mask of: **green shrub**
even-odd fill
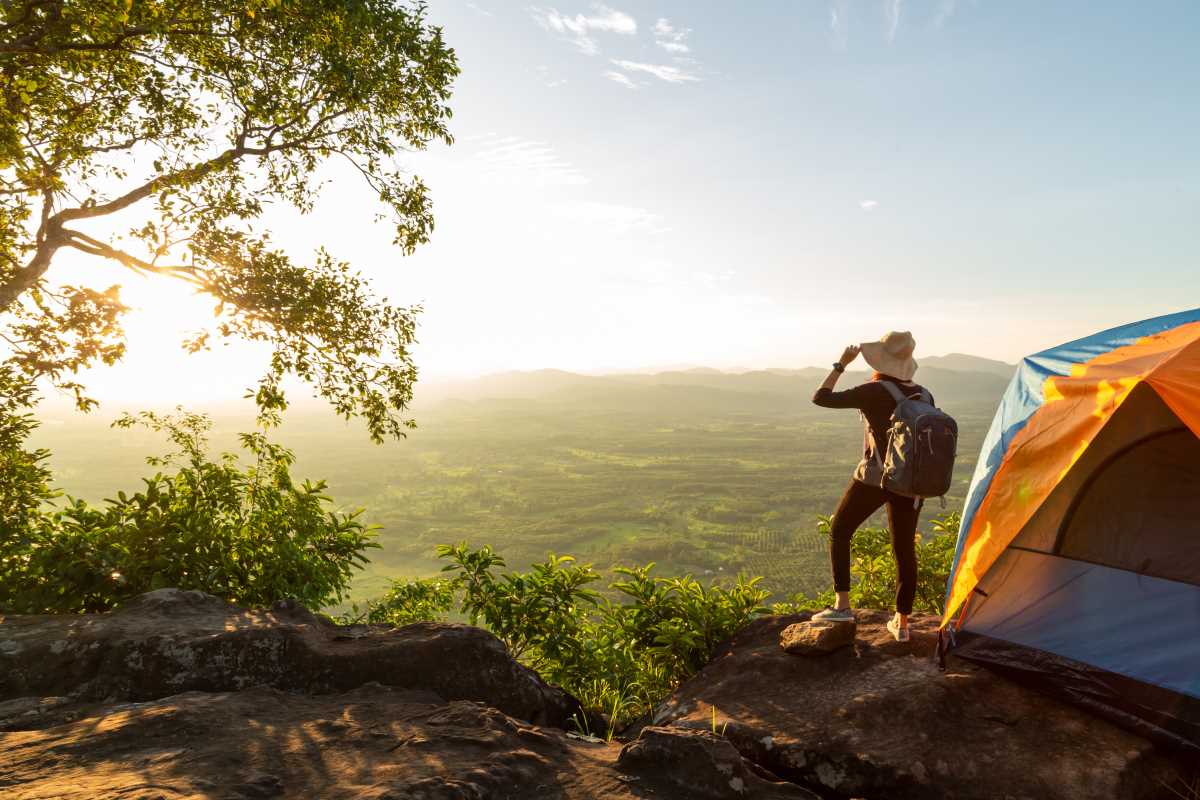
[[[39,425],[28,409],[34,404],[34,386],[18,376],[10,365],[0,365],[0,610],[4,609],[28,567],[35,541],[39,540],[42,526],[42,507],[57,496],[50,484],[52,476],[45,463],[51,453],[43,449],[29,450],[24,446],[28,438]]]
[[[896,563],[892,552],[890,535],[886,529],[865,527],[858,529],[851,542],[851,572],[852,582],[850,596],[852,606],[862,608],[888,609],[893,607],[898,579]],[[943,613],[945,590],[951,568],[961,520],[960,513],[952,512],[932,521],[933,533],[924,537],[918,532],[916,539],[917,581],[913,610],[939,614]],[[820,608],[834,603],[835,594],[831,589],[813,596],[798,594],[787,603],[775,604],[771,609],[776,613],[788,613],[804,609]],[[818,531],[827,537],[831,537],[831,517],[820,516],[817,523]]]
[[[558,676],[580,660],[579,645],[586,640],[584,634],[588,617],[586,606],[595,607],[600,603],[600,594],[586,587],[602,577],[589,566],[576,565],[573,557],[549,554],[546,561],[534,564],[530,572],[493,574],[493,568],[506,566],[503,559],[486,546],[478,551],[471,551],[465,543],[453,546],[444,545],[437,548],[438,556],[452,561],[442,570],[453,573],[462,591],[462,610],[474,625],[482,618],[488,628],[504,641],[515,658],[523,658],[535,669],[547,675]]]
[[[398,626],[423,621],[444,622],[456,603],[457,582],[449,579],[429,578],[425,579],[405,579],[393,581],[387,593],[378,600],[367,600],[361,608],[358,603],[352,603],[350,611],[343,614],[335,620],[341,624],[378,623]]]
[[[25,450],[25,442],[38,426],[38,422],[28,410],[35,401],[33,385],[18,377],[10,365],[0,365],[0,544],[25,533],[38,519],[41,507],[58,495],[50,486],[52,475],[45,463],[51,454],[46,449]]]
[[[215,461],[207,456],[208,417],[182,412],[177,416],[148,413],[119,419],[117,426],[143,425],[166,435],[177,451],[148,463],[173,470],[145,479],[143,490],[129,494],[121,492],[98,507],[70,497],[63,509],[29,509],[18,496],[16,506],[27,509],[24,519],[0,541],[0,610],[21,613],[89,612],[106,610],[137,594],[163,587],[201,590],[243,605],[260,606],[288,596],[316,608],[341,600],[354,569],[366,562],[365,550],[376,545],[373,530],[358,521],[358,512],[346,514],[329,511],[324,481],[295,483],[289,473],[294,454],[258,433],[241,435],[241,447],[252,459],[248,467],[228,452]],[[7,441],[0,462],[27,476],[24,494],[46,500],[44,474],[38,475],[43,452],[23,453],[21,436]],[[36,424],[11,414],[3,415],[8,425],[31,431]]]
[[[488,545],[476,550],[462,543],[438,547],[438,556],[451,562],[442,569],[449,577],[394,583],[385,598],[369,603],[365,615],[343,617],[343,621],[404,622],[444,619],[457,609],[473,624],[481,623],[503,640],[513,655],[611,720],[609,734],[621,723],[644,714],[711,660],[719,644],[767,609],[762,605],[770,593],[760,586],[762,579],[739,576],[731,586],[704,585],[690,576],[669,578],[653,575],[654,565],[616,568],[607,595],[592,588],[603,577],[589,565],[578,565],[572,557],[551,555],[526,572],[504,571],[507,562]],[[863,527],[852,542],[852,602],[857,607],[890,608],[895,594],[896,570],[887,531]],[[939,612],[958,529],[957,513],[934,521],[934,533],[917,543],[918,569],[917,610]],[[799,596],[771,607],[773,613],[787,613],[833,603],[833,591],[811,597]],[[819,519],[818,529],[829,535],[829,518]]]
[[[482,623],[505,643],[512,654],[550,680],[576,695],[587,706],[610,716],[610,735],[617,724],[646,712],[711,659],[717,646],[761,612],[768,592],[759,587],[760,579],[741,578],[729,587],[705,586],[691,577],[666,578],[653,575],[654,565],[617,569],[609,587],[616,600],[590,588],[603,577],[589,565],[578,565],[572,557],[551,555],[525,572],[501,571],[508,565],[488,546],[475,550],[463,543],[438,547],[438,555],[450,562],[442,569],[452,577],[394,583],[386,597],[368,604],[365,614],[343,616],[342,621],[403,622],[444,619],[455,607],[474,624]]]

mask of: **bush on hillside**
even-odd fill
[[[201,590],[245,606],[265,605],[290,596],[315,609],[342,600],[354,569],[366,562],[365,550],[376,546],[373,529],[359,521],[357,512],[346,514],[329,511],[324,481],[296,483],[289,472],[294,454],[258,433],[241,435],[241,447],[251,460],[247,467],[229,452],[212,461],[207,452],[208,418],[197,414],[127,416],[115,423],[123,428],[141,424],[166,435],[177,452],[147,462],[165,470],[143,480],[145,488],[131,494],[121,492],[98,507],[70,497],[62,508],[53,508],[46,451],[27,451],[23,445],[37,423],[10,400],[0,410],[0,498],[4,519],[0,532],[0,613],[60,613],[105,611],[140,593],[164,587]]]

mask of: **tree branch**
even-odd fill
[[[117,261],[125,266],[134,270],[148,273],[166,275],[183,280],[194,285],[202,285],[202,281],[198,276],[200,272],[197,268],[184,266],[161,266],[134,256],[75,230],[63,228],[61,232],[67,239],[64,244],[82,252],[107,258]]]
[[[210,160],[175,172],[153,178],[142,185],[111,201],[104,203],[96,203],[75,208],[65,209],[54,216],[54,220],[60,224],[80,219],[85,219],[108,215],[124,209],[151,195],[158,190],[176,184],[192,182],[226,166],[250,152],[244,145],[244,137],[239,135],[236,145]]]
[[[304,136],[275,144],[266,144],[259,147],[247,146],[245,130],[237,135],[235,145],[214,158],[191,167],[157,177],[111,201],[62,210],[52,218],[51,222],[60,224],[76,220],[105,216],[122,210],[151,195],[156,191],[173,185],[191,183],[248,155],[261,156],[305,146],[319,139],[334,135],[341,131],[318,132],[320,127],[349,113],[345,108],[325,115],[313,122]]]
[[[70,40],[48,45],[39,45],[49,32],[49,25],[43,25],[14,40],[0,43],[0,53],[15,54],[19,53],[49,55],[73,51],[98,51],[119,49],[127,40],[151,34],[218,37],[224,35],[215,33],[207,19],[182,19],[177,17],[167,21],[164,26],[130,25],[117,32],[108,40],[99,41]],[[40,6],[52,8],[48,22],[61,21],[61,0],[42,0],[26,4],[22,18],[13,23],[0,26],[6,30],[15,30],[29,23],[34,9]]]

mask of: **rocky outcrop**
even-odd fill
[[[237,692],[187,692],[155,701],[96,706],[72,721],[46,718],[41,729],[0,734],[0,796],[94,800],[102,798],[253,800],[257,798],[357,798],[379,800],[468,800],[541,797],[622,798],[633,797],[611,766],[616,748],[568,739],[561,731],[534,727],[477,702],[446,702],[433,694],[369,684],[347,693],[301,696],[262,686]]]
[[[1040,800],[1125,800],[1169,796],[1166,785],[1181,786],[1176,766],[1144,740],[1046,696],[1037,694],[954,658],[943,674],[931,660],[936,643],[936,618],[914,616],[912,641],[897,643],[884,628],[889,615],[882,612],[859,612],[855,645],[819,658],[798,658],[780,649],[780,633],[808,615],[760,618],[735,636],[710,664],[657,709],[650,724],[710,731],[715,724],[744,757],[825,797],[894,800],[1026,798]]]
[[[461,625],[338,628],[286,602],[266,611],[246,611],[199,593],[164,590],[139,597],[117,613],[74,617],[0,617],[0,797],[76,800],[248,800],[252,798],[351,798],[355,800],[587,800],[896,799],[1133,800],[1190,795],[1171,763],[1140,738],[963,662],[939,673],[932,661],[935,620],[916,616],[911,643],[892,641],[882,612],[860,612],[854,642],[817,657],[798,657],[781,649],[781,634],[808,615],[760,618],[723,646],[713,662],[683,686],[623,743],[578,736],[564,729],[579,703],[513,660],[500,642],[485,631]],[[796,642],[838,635],[803,624]]]
[[[825,655],[853,644],[856,638],[856,622],[842,622],[804,621],[788,625],[780,634],[780,647],[786,652],[796,655]]]
[[[189,691],[228,692],[259,685],[308,694],[346,691],[374,681],[393,687],[428,690],[447,700],[475,700],[532,723],[565,727],[580,710],[578,702],[511,658],[501,642],[483,629],[466,625],[422,623],[395,629],[384,626],[338,627],[287,601],[265,611],[248,611],[201,592],[162,589],[136,598],[109,614],[8,617],[0,628],[0,701],[21,697],[69,696],[77,699],[147,701]]]
[[[647,732],[623,751],[621,743],[574,735],[562,729],[579,703],[513,660],[492,634],[469,626],[418,624],[399,629],[334,626],[289,603],[265,611],[246,611],[200,593],[164,590],[141,596],[116,613],[73,617],[0,617],[0,797],[72,800],[252,800],[256,798],[354,798],[358,800],[473,800],[687,798],[787,800],[814,796],[755,767],[719,736],[677,730]],[[592,730],[603,729],[602,720],[591,719]]]
[[[446,702],[432,693],[369,684],[347,693],[303,696],[263,687],[223,693],[188,692],[149,702],[80,706],[66,703],[43,709],[33,729],[0,732],[0,796],[65,800],[227,800],[341,798],[366,800],[631,800],[637,798],[735,800],[802,800],[815,797],[802,789],[762,777],[726,741],[710,734],[648,730],[622,752],[620,744],[574,737],[558,729],[528,725],[484,704],[467,701]]]

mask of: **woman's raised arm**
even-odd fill
[[[847,366],[855,360],[860,352],[860,348],[854,344],[846,347],[841,357],[834,363],[833,368],[813,396],[813,403],[819,406],[831,408],[849,408],[858,407],[859,398],[854,395],[854,390],[837,393],[832,391]]]

